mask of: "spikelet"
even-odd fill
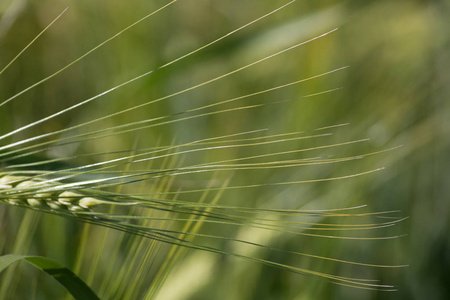
[[[53,190],[58,186],[57,182],[48,183],[44,180],[23,176],[4,175],[0,177],[0,194],[2,201],[10,204],[43,210],[74,212],[90,212],[92,207],[105,203],[100,199],[95,198],[82,191],[67,191]]]

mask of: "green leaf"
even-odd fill
[[[45,257],[8,254],[9,255],[0,256],[0,272],[13,263],[20,260],[25,260],[55,278],[59,283],[63,285],[70,294],[76,299],[84,300],[93,299],[100,299],[83,281],[70,270],[57,262],[51,259]]]

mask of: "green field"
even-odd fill
[[[301,1],[257,0],[53,1],[2,0],[0,6],[0,253],[40,256],[54,260],[76,273],[101,299],[443,299],[449,298],[450,256],[450,157],[450,28],[447,20],[450,9],[449,1]],[[14,262],[0,274],[0,299],[71,299],[55,279],[26,262]]]

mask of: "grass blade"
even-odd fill
[[[7,255],[0,256],[0,272],[1,272],[10,265],[21,260],[26,261],[54,278],[77,300],[96,300],[100,299],[82,280],[66,267],[51,259],[44,257],[9,254]]]

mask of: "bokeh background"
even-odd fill
[[[145,118],[176,113],[196,106],[243,95],[347,66],[345,70],[252,99],[245,99],[240,105],[291,100],[259,109],[219,115],[153,128],[145,132],[118,136],[105,142],[87,141],[75,147],[63,147],[46,154],[52,158],[75,153],[102,152],[139,142],[140,147],[183,142],[242,131],[269,128],[271,133],[292,132],[343,123],[350,125],[338,129],[328,141],[333,142],[370,138],[367,143],[319,154],[341,156],[400,147],[356,163],[306,169],[263,172],[253,180],[266,182],[288,181],[292,179],[330,177],[382,167],[386,169],[366,177],[329,183],[287,186],[224,194],[224,202],[287,208],[312,207],[334,207],[367,204],[370,211],[401,210],[400,214],[410,217],[394,229],[386,229],[387,234],[405,236],[394,240],[369,243],[266,237],[266,243],[336,257],[387,264],[409,264],[409,268],[361,270],[343,267],[341,271],[377,279],[397,285],[399,292],[382,292],[353,289],[232,258],[190,251],[168,278],[160,294],[160,299],[448,299],[450,295],[450,192],[449,188],[450,152],[450,29],[448,25],[449,1],[297,1],[279,12],[194,55],[121,88],[71,113],[16,135],[6,143],[66,127],[176,92],[225,73],[338,27],[336,32],[206,86],[129,114],[121,115],[101,124],[105,127]],[[181,0],[149,18],[55,77],[0,108],[0,130],[2,134],[79,102],[185,54],[286,3],[286,1]],[[66,3],[51,1],[6,0],[0,3],[0,69],[4,66],[68,5],[70,9],[0,77],[0,102],[59,69],[138,19],[161,6],[168,1],[74,1]],[[29,248],[16,250],[51,257],[69,266],[73,265],[74,243],[67,235],[79,231],[82,225],[50,216],[42,216]],[[1,206],[1,253],[13,252],[11,244],[17,234],[23,209]],[[303,264],[334,273],[340,266],[303,259]],[[39,285],[31,288],[46,296],[58,297],[61,291]],[[301,259],[287,255],[280,258],[284,263],[295,264]],[[336,88],[343,89],[310,98],[300,97]],[[233,176],[234,183],[247,182],[246,173]],[[243,155],[234,152],[220,154],[222,159]],[[20,274],[19,287],[29,278]]]

